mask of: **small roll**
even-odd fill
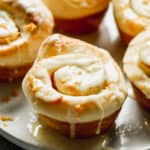
[[[56,25],[56,29],[60,31],[72,33],[77,34],[91,32],[97,30],[100,23],[104,15],[105,10],[108,8],[109,0],[43,0],[52,12],[54,16]]]
[[[131,39],[137,35],[139,33],[144,30],[149,26],[150,22],[150,1],[148,0],[113,0],[114,9],[114,13],[116,18],[117,24],[120,31],[120,34],[124,42],[127,44],[131,41]]]
[[[136,98],[139,103],[143,106],[148,109],[150,109],[150,69],[150,29],[147,30],[141,33],[135,38],[132,40],[130,44],[124,57],[123,64],[124,62],[124,70],[127,76],[131,82],[132,82],[135,93]]]
[[[40,45],[44,38],[46,38],[48,35],[52,33],[53,25],[54,27],[53,18],[51,12],[45,7],[43,3],[39,0],[33,1],[35,0],[1,0],[0,3],[0,80],[10,80],[17,79],[24,76],[27,71],[33,62],[35,58]]]
[[[123,76],[119,68],[114,61],[110,55],[105,50],[101,49],[79,40],[70,38],[59,34],[54,35],[49,37],[42,45],[40,49],[36,60],[33,66],[30,70],[26,76],[23,81],[23,90],[27,98],[31,103],[35,112],[39,117],[42,121],[52,128],[55,129],[64,134],[73,137],[86,137],[98,135],[109,128],[112,124],[117,116],[126,97],[126,89]]]

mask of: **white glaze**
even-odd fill
[[[24,66],[28,64],[31,64],[35,58],[40,44],[43,39],[52,32],[53,26],[53,19],[51,14],[48,10],[43,4],[40,0],[35,1],[33,0],[19,0],[11,2],[9,1],[1,0],[0,3],[0,10],[1,8],[0,15],[0,66],[3,67],[13,67]],[[29,17],[29,12],[30,14],[30,20]]]
[[[5,38],[7,38],[9,41],[9,37],[10,37],[10,41],[15,39],[17,35],[18,31],[18,27],[17,29],[16,25],[10,17],[8,13],[7,15],[7,12],[3,11],[0,11],[0,39]]]
[[[150,1],[148,0],[130,0],[131,2],[131,6],[137,14],[141,15],[142,16],[146,17],[150,19]]]
[[[76,131],[75,133],[76,127],[76,125],[72,123],[71,125],[70,123],[70,136],[71,138],[75,138],[76,134],[75,136]]]
[[[100,113],[100,120],[97,126],[96,133],[98,136],[100,134],[101,130],[101,125],[105,115],[105,113],[104,109],[102,105],[99,101],[97,101],[97,105],[99,109]]]
[[[150,43],[148,47],[148,43],[147,45],[144,49],[144,46],[143,49],[139,51],[139,61],[140,61],[145,64],[149,66],[150,66],[150,48],[149,50],[150,46]]]
[[[56,87],[60,92],[65,94],[68,95],[75,95],[82,96],[87,95],[94,94],[99,92],[101,88],[103,88],[105,81],[105,73],[104,69],[101,64],[102,63],[94,63],[96,64],[91,64],[87,66],[82,67],[81,65],[79,66],[80,67],[71,65],[58,69],[54,74],[54,81],[56,85]],[[87,58],[85,61],[88,62]],[[90,58],[93,59],[95,58]]]
[[[149,26],[150,22],[150,5],[149,0],[113,0],[115,14],[119,28],[125,33],[131,36],[135,36],[136,35],[143,30]]]
[[[61,35],[53,35],[46,40],[42,45],[41,49],[33,67],[26,76],[23,82],[23,88],[24,92],[27,97],[32,103],[33,108],[36,112],[47,116],[54,119],[72,124],[89,122],[99,120],[110,115],[119,109],[125,99],[126,95],[124,81],[121,73],[119,69],[112,59],[106,51],[87,44],[78,40],[69,38]],[[68,90],[68,83],[73,83],[76,81],[84,85],[80,87],[76,84],[72,84],[72,88]],[[54,103],[54,105],[45,105],[41,103],[49,103]],[[77,75],[81,70],[83,77]],[[81,105],[81,113],[77,110],[79,105],[79,111]],[[51,55],[52,50],[55,55]],[[89,84],[87,83],[91,80],[93,81]],[[64,49],[67,49],[65,53],[64,54]],[[90,90],[92,86],[94,89]],[[75,43],[79,43],[79,45]]]
[[[149,66],[150,62],[149,56],[150,40],[150,31],[149,29],[141,33],[133,40],[132,41],[129,46],[127,50],[123,60],[124,64],[124,70],[128,77],[137,88],[140,89],[147,98],[150,98],[150,80],[149,75],[145,70],[143,67],[143,65]],[[142,66],[140,65],[142,62]]]

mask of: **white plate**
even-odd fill
[[[119,116],[112,128],[104,135],[93,138],[81,140],[69,139],[53,131],[47,130],[39,125],[37,128],[33,128],[30,123],[35,119],[32,113],[32,109],[25,98],[23,94],[20,86],[20,82],[16,83],[8,84],[4,83],[0,83],[0,99],[11,94],[12,89],[18,87],[19,89],[19,96],[15,97],[10,96],[10,100],[8,103],[0,102],[0,115],[10,116],[14,118],[14,121],[6,122],[0,121],[0,134],[9,140],[22,147],[29,150],[47,149],[62,150],[83,150],[81,149],[90,150],[111,149],[130,150],[141,150],[150,148],[150,118],[148,113],[139,108],[136,102],[131,98],[127,99]],[[78,37],[79,38],[101,47],[108,49],[109,51],[116,60],[120,64],[125,51],[125,47],[123,46],[119,37],[112,13],[112,9],[111,6],[98,32]],[[32,137],[29,131],[34,130],[34,136],[39,135],[37,139]],[[132,91],[129,87],[129,92],[132,98]]]

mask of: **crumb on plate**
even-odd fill
[[[11,95],[14,97],[15,97],[19,96],[19,92],[18,88],[14,88],[12,91]]]
[[[7,116],[0,116],[0,121],[6,122],[8,121],[12,121],[15,120],[11,117]]]
[[[6,102],[6,103],[10,101],[10,98],[7,96],[3,97],[1,100],[2,102]]]

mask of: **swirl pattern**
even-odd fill
[[[132,9],[133,8],[135,12],[141,16],[145,17],[149,19],[150,19],[150,1],[148,0],[138,0],[134,1],[136,0],[131,0],[130,4],[131,2],[131,5]]]
[[[47,75],[53,80],[54,87],[61,93],[72,96],[85,96],[93,94],[96,94],[102,90],[100,89],[104,86],[105,80],[105,71],[102,66],[102,65],[97,58],[93,57],[87,57],[87,55],[75,54],[70,54],[62,56],[58,56],[53,59],[47,60],[40,62],[40,64],[38,70],[43,70],[43,73],[47,71]],[[53,86],[44,88],[44,84],[43,82],[43,87],[40,88],[45,92],[50,94],[48,98],[44,98],[48,100],[51,99],[52,94],[57,95],[59,95],[55,100],[60,98],[60,94],[54,92],[53,90]],[[39,88],[39,93],[37,90],[37,95],[40,95],[41,92]],[[37,84],[38,80],[35,80],[35,87]],[[44,73],[42,78],[46,77]],[[45,94],[44,92],[42,97],[42,99]],[[38,74],[35,75],[38,77]],[[39,84],[42,85],[42,82]]]
[[[1,0],[0,3],[0,9],[1,7],[0,14],[0,78],[4,79],[4,80],[8,78],[18,78],[18,76],[22,76],[25,72],[21,71],[21,75],[20,72],[19,74],[21,67],[25,67],[31,65],[35,58],[37,53],[38,48],[43,39],[50,34],[51,34],[53,27],[53,19],[51,14],[43,4],[41,1],[37,0],[36,2],[32,0]],[[41,7],[38,6],[40,5]],[[19,73],[14,73],[17,72]]]
[[[130,40],[139,33],[144,30],[149,26],[150,22],[150,4],[149,0],[113,0],[115,16],[117,21],[117,23],[122,34],[124,34],[130,38]]]
[[[7,14],[5,11],[1,11],[0,14],[0,43],[3,44],[8,43],[10,41],[16,40],[18,38],[19,34],[18,28],[17,28],[15,23],[13,21]]]
[[[150,54],[149,50],[150,44],[150,30],[147,30],[138,35],[131,43],[128,48],[123,60],[124,64],[124,70],[128,77],[131,81],[145,96],[145,97],[149,99],[150,97],[150,77],[149,79],[150,71]]]
[[[47,39],[42,45],[35,63],[32,68],[26,76],[23,82],[23,86],[24,92],[27,97],[32,103],[33,107],[36,112],[47,116],[54,119],[72,124],[89,122],[93,121],[100,120],[97,126],[96,134],[99,134],[100,132],[101,121],[106,117],[110,115],[119,110],[124,100],[125,100],[126,94],[123,77],[118,67],[110,56],[105,50],[99,49],[84,42],[66,37],[58,34],[55,34]],[[75,135],[71,131],[71,135]],[[71,126],[72,131],[74,126]]]

